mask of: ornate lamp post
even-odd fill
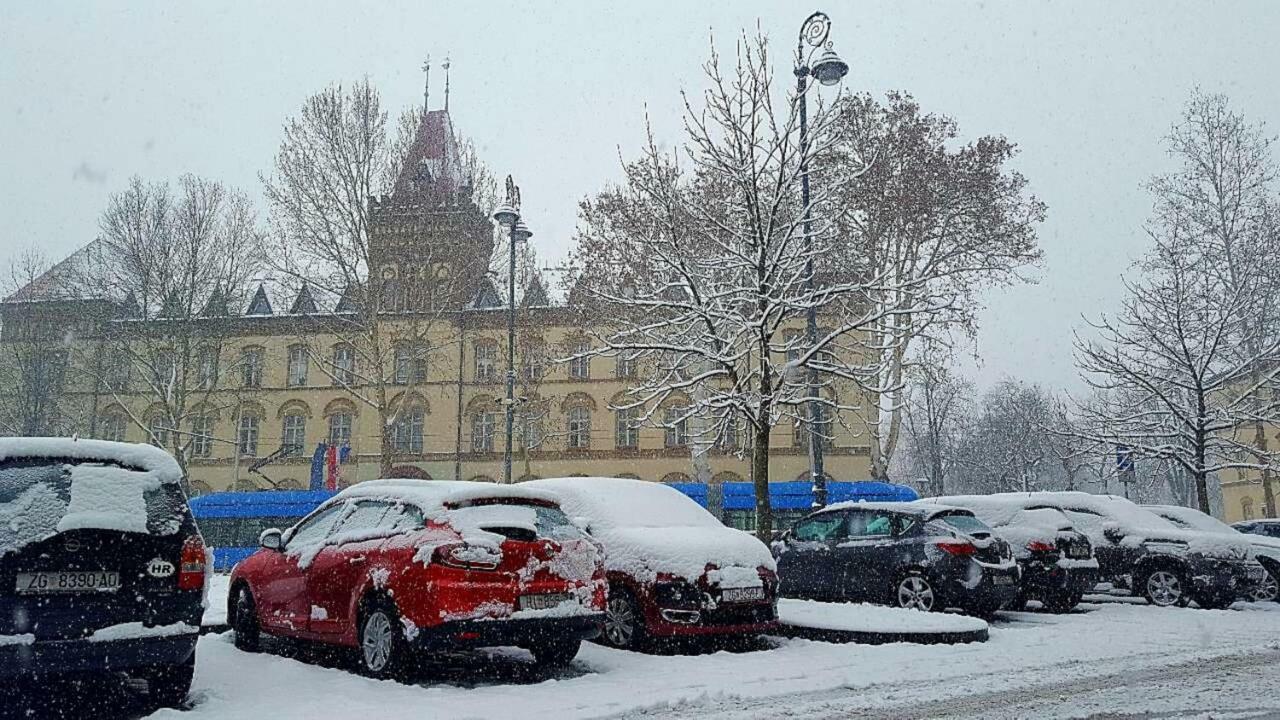
[[[818,11],[810,15],[801,26],[797,44],[795,75],[797,79],[797,101],[799,105],[799,119],[804,246],[806,254],[805,287],[811,299],[815,289],[812,250],[810,184],[808,159],[807,96],[808,78],[812,75],[820,84],[828,86],[839,83],[849,70],[848,64],[837,56],[828,40],[831,22],[825,13]],[[820,390],[817,370],[811,367],[807,373],[807,392],[810,398],[806,405],[809,439],[808,448],[815,507],[827,505],[827,488],[823,452],[823,409],[818,399]],[[817,345],[817,326],[816,309],[811,301],[806,312],[806,339],[810,349]],[[821,47],[822,51],[816,62],[812,59]]]
[[[493,220],[507,230],[509,243],[507,318],[507,355],[505,413],[505,442],[504,446],[503,483],[509,484],[513,482],[512,472],[516,369],[515,371],[515,291],[516,245],[531,238],[532,233],[520,217],[520,191],[509,174],[506,179],[506,199],[493,213]]]

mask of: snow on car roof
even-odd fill
[[[714,517],[689,497],[677,490],[660,483],[633,479],[605,477],[566,477],[527,481],[520,485],[554,493],[562,499],[562,507],[570,514],[590,517],[594,527],[717,527],[721,525]]]
[[[1068,526],[1070,522],[1057,507],[1036,499],[1029,493],[1014,493],[998,493],[987,495],[954,495],[923,499],[914,502],[919,504],[956,506],[970,509],[992,526],[1005,525],[1014,521],[1019,512],[1047,505],[1060,516]]]
[[[467,481],[444,481],[394,478],[365,481],[341,490],[330,503],[353,498],[372,498],[402,500],[418,505],[428,514],[455,506],[478,500],[514,498],[558,505],[558,498],[554,494],[519,485],[504,485]]]
[[[182,470],[174,458],[166,452],[152,445],[62,437],[0,437],[0,462],[24,458],[47,458],[113,462],[145,472],[155,481],[165,483],[179,483],[182,478]]]
[[[939,515],[958,512],[962,514],[973,514],[972,510],[962,507],[939,504],[930,504],[917,501],[888,502],[846,501],[832,504],[823,508],[818,512],[859,509],[881,510],[923,516],[930,519]]]

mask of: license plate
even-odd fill
[[[748,587],[744,588],[726,588],[722,590],[721,599],[724,602],[737,602],[756,601],[764,599],[764,589],[761,587]]]
[[[993,585],[1011,585],[1014,581],[1012,576],[1006,575],[992,575],[992,581]]]
[[[1075,559],[1086,559],[1090,556],[1088,550],[1082,547],[1072,546],[1068,548],[1067,557]]]
[[[48,572],[17,573],[16,590],[18,594],[64,593],[114,591],[120,589],[120,573],[112,571],[46,571]]]
[[[524,595],[519,598],[519,610],[545,610],[557,607],[572,600],[572,596],[567,593]]]

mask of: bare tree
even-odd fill
[[[1053,397],[1041,387],[1005,378],[984,395],[979,410],[965,425],[958,452],[961,483],[972,490],[983,492],[1027,491],[1056,489],[1062,486],[1052,445]]]
[[[876,410],[867,414],[873,477],[886,479],[901,434],[906,386],[914,347],[922,340],[954,332],[974,333],[985,290],[1025,281],[1024,271],[1041,261],[1035,228],[1044,218],[1046,205],[1029,193],[1027,178],[1006,166],[1016,153],[1016,146],[1001,136],[985,136],[964,145],[957,145],[958,126],[951,118],[924,112],[910,95],[891,92],[883,104],[866,93],[847,97],[839,104],[837,159],[869,165],[857,182],[838,184],[837,236],[845,241],[828,262],[846,262],[850,271],[881,279],[868,300],[880,309],[870,327],[869,348],[880,356],[871,363],[878,368]],[[893,312],[900,307],[914,308],[912,312]]]
[[[763,37],[740,40],[736,62],[725,69],[715,51],[704,68],[709,85],[698,104],[686,97],[685,142],[672,152],[661,151],[651,134],[640,160],[624,163],[625,184],[583,202],[571,296],[597,326],[594,354],[623,355],[639,364],[635,386],[621,409],[643,409],[645,420],[674,431],[691,425],[721,444],[744,429],[750,436],[758,534],[767,539],[773,530],[768,488],[771,432],[779,423],[806,423],[805,404],[813,398],[807,386],[807,368],[817,369],[822,379],[820,433],[827,436],[839,412],[857,409],[862,387],[875,381],[876,369],[864,363],[863,333],[885,313],[911,311],[911,307],[868,302],[880,279],[860,272],[820,272],[817,290],[805,289],[806,261],[827,258],[839,248],[826,217],[836,190],[865,170],[860,164],[826,165],[814,199],[816,226],[806,245],[798,190],[803,158],[816,168],[830,161],[835,113],[820,103],[810,122],[810,142],[803,148],[798,140],[799,109],[794,100],[778,109],[772,82],[776,75]],[[804,340],[803,317],[812,306],[823,325],[812,348]]]
[[[972,386],[970,382],[954,373],[943,356],[937,353],[931,353],[915,365],[910,375],[911,382],[907,396],[903,425],[908,445],[907,450],[914,467],[928,482],[930,496],[940,496],[947,492],[946,481],[958,459],[957,455],[961,429],[970,409]]]

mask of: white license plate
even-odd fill
[[[1069,547],[1067,554],[1069,558],[1080,559],[1086,559],[1089,557],[1089,553],[1087,549],[1080,547],[1073,547]]]
[[[745,588],[726,588],[722,590],[721,599],[724,602],[742,602],[764,600],[764,589],[761,587],[747,587]]]
[[[120,584],[119,573],[112,571],[46,571],[48,572],[17,573],[16,592],[21,594],[95,592],[119,590]]]
[[[546,594],[524,595],[519,598],[519,610],[545,610],[557,607],[572,600],[572,596],[567,593],[554,593],[552,594]]]
[[[1014,581],[1012,576],[1008,575],[992,575],[992,581],[993,585],[1011,585]]]

